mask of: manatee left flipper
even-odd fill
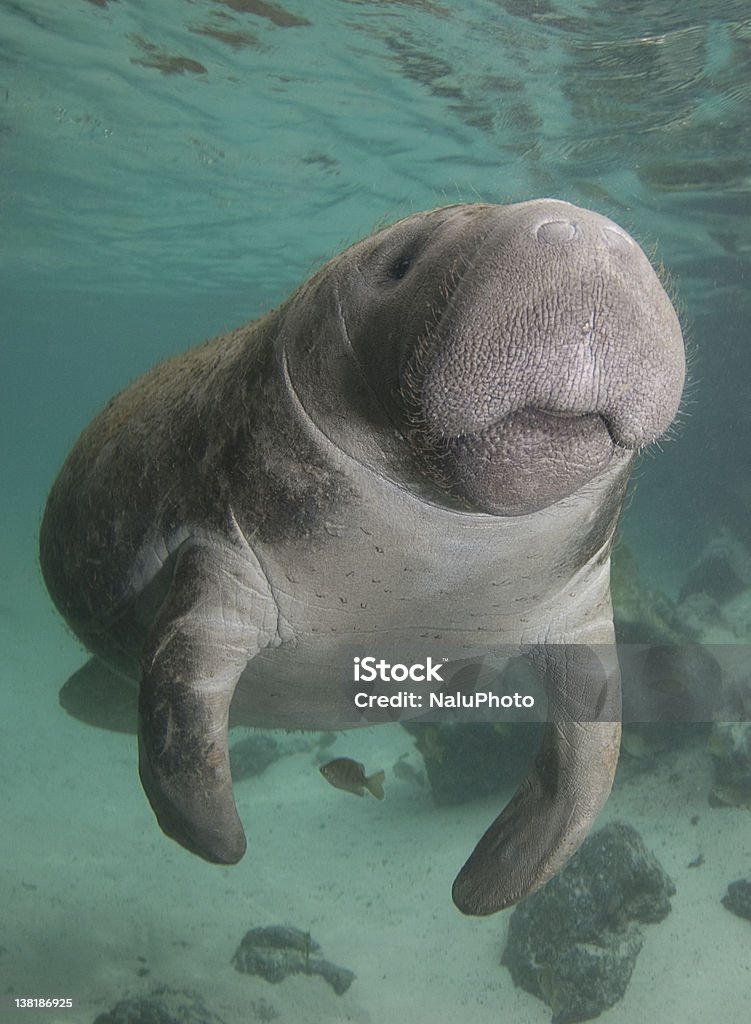
[[[260,628],[272,602],[266,579],[227,542],[187,541],[179,550],[170,589],[153,624],[143,654],[139,701],[139,771],[141,782],[163,831],[188,849],[211,862],[227,864],[239,862],[247,847],[234,799],[228,749],[228,724],[230,704],[239,678],[250,659],[270,640]]]
[[[612,644],[600,648],[599,652],[581,644],[542,645],[528,652],[531,661],[542,671],[548,701],[548,720],[535,764],[508,805],[485,833],[456,878],[452,890],[454,903],[464,914],[487,915],[505,908],[530,895],[556,874],[583,842],[610,792],[617,764],[621,729],[620,676]]]

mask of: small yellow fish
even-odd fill
[[[337,758],[320,767],[321,775],[333,786],[362,797],[366,788],[376,798],[380,800],[384,798],[383,784],[385,777],[384,771],[378,771],[370,776],[366,776],[363,764],[348,758]]]

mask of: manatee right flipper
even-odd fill
[[[179,550],[169,591],[153,624],[143,654],[139,701],[139,771],[141,782],[164,833],[210,862],[230,864],[241,860],[247,843],[234,800],[228,749],[229,707],[239,678],[251,658],[264,645],[260,630],[270,597],[266,583],[266,593],[256,573],[246,575],[248,564],[228,542],[203,539],[186,542]]]
[[[472,915],[488,915],[516,903],[542,886],[563,866],[585,839],[610,792],[617,764],[620,738],[620,677],[612,644],[600,649],[605,665],[593,649],[583,645],[543,645],[528,652],[530,659],[542,672],[548,699],[548,720],[535,764],[507,806],[484,834],[454,882],[452,893],[457,909]]]

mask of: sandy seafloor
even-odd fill
[[[311,748],[283,757],[260,776],[237,783],[235,792],[250,844],[244,860],[232,869],[206,865],[161,835],[137,780],[135,738],[87,727],[57,708],[56,688],[85,658],[50,607],[35,568],[19,547],[10,597],[0,607],[5,655],[2,666],[3,827],[0,833],[4,922],[0,954],[0,988],[5,1000],[4,1021],[88,1024],[120,999],[162,986],[193,988],[227,1024],[255,1021],[252,1002],[272,1005],[281,1024],[352,1022],[431,1024],[549,1021],[547,1006],[516,987],[500,962],[510,911],[485,919],[463,918],[450,902],[452,877],[501,806],[501,799],[436,809],[427,790],[393,777],[391,765],[414,745],[398,725],[341,733],[330,751],[387,769],[386,800],[358,799],[325,784]],[[672,912],[661,924],[644,926],[644,944],[624,1000],[598,1018],[605,1024],[651,1019],[667,1024],[746,1020],[751,989],[751,923],[733,916],[719,903],[729,881],[751,874],[751,814],[743,809],[710,807],[707,800],[712,771],[709,754],[672,751],[657,759],[653,769],[622,772],[599,823],[618,819],[634,825],[677,885]],[[247,928],[284,922],[311,932],[329,960],[352,969],[358,977],[345,995],[339,996],[319,977],[294,976],[277,985],[236,972],[229,961]],[[7,1010],[9,998],[24,995],[72,996],[74,1010],[36,1012]]]

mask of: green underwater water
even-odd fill
[[[0,835],[1,880],[0,997],[73,995],[75,1009],[37,1012],[2,1004],[8,1020],[91,1022],[120,999],[162,985],[194,988],[228,1024],[264,1018],[264,999],[285,1020],[542,1021],[550,1018],[543,1003],[519,994],[499,963],[504,923],[460,919],[449,903],[452,875],[490,817],[489,806],[434,809],[426,790],[391,777],[392,802],[357,804],[318,788],[315,746],[291,750],[270,776],[243,783],[241,814],[264,823],[240,868],[208,868],[168,842],[157,829],[137,781],[135,739],[88,728],[60,711],[56,691],[86,657],[51,608],[36,563],[37,531],[47,490],[77,434],[115,391],[163,357],[254,318],[278,303],[324,261],[374,228],[417,210],[460,201],[514,202],[549,195],[598,210],[629,230],[661,267],[680,311],[689,350],[690,382],[679,421],[661,448],[642,456],[622,530],[645,584],[676,597],[697,554],[723,529],[751,544],[749,281],[751,252],[751,13],[746,2],[410,0],[0,0],[0,436],[2,440],[1,738],[5,808]],[[331,959],[354,969],[359,981],[341,998],[296,976],[279,989],[245,984],[229,962],[247,927],[286,923],[310,932]],[[749,980],[732,985],[733,970],[713,961],[691,990],[694,1016],[660,1017],[678,1022],[742,1006]],[[632,1019],[686,989],[679,928],[670,960],[613,1021]],[[412,743],[393,729],[371,730],[332,749],[387,767],[412,753]],[[713,827],[728,853],[727,879],[751,872],[749,822],[726,817]],[[685,772],[653,824],[654,833],[680,809],[706,804]],[[728,915],[728,944],[737,949],[750,936]],[[643,780],[646,830],[652,781]]]

